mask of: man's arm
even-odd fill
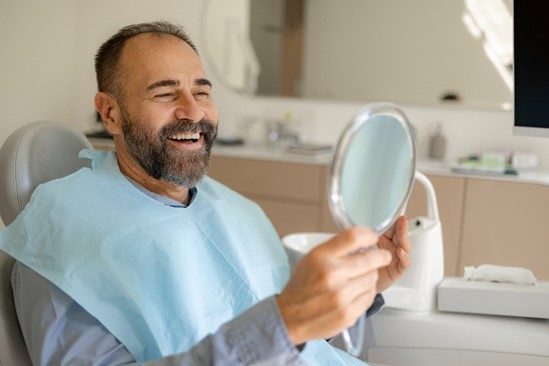
[[[20,323],[31,358],[35,365],[92,365],[107,366],[136,364],[131,354],[101,323],[61,290],[29,268],[17,262],[12,273],[12,285],[14,292],[14,297]],[[228,322],[197,344],[187,352],[144,363],[149,366],[175,366],[228,364],[245,365],[263,362],[272,365],[305,365],[299,356],[299,352],[291,342],[279,312],[274,298],[268,298],[233,320]]]

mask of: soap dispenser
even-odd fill
[[[431,137],[430,141],[429,152],[429,158],[434,159],[443,160],[445,156],[446,148],[446,138],[442,132],[442,127],[440,123],[437,123],[435,131]]]

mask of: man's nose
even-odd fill
[[[177,120],[181,120],[185,119],[190,121],[197,122],[204,118],[205,116],[204,110],[200,107],[194,98],[192,94],[188,93],[180,96],[179,98],[177,107],[175,111],[175,117]]]

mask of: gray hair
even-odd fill
[[[120,86],[120,79],[121,73],[119,67],[120,56],[127,40],[135,36],[145,33],[150,33],[158,35],[169,35],[177,37],[186,43],[198,54],[196,47],[183,27],[164,21],[156,21],[158,22],[143,23],[126,26],[120,30],[105,42],[100,47],[95,57],[95,68],[97,81],[98,91],[111,93],[117,97],[122,97],[122,89]]]

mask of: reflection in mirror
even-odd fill
[[[397,106],[387,103],[373,103],[365,107],[351,122],[344,131],[337,145],[330,171],[329,200],[334,220],[342,229],[357,225],[371,227],[380,235],[402,214],[411,191],[415,173],[416,155],[415,142],[408,119]]]
[[[238,91],[250,94],[286,96],[349,101],[390,100],[400,103],[433,104],[448,103],[472,106],[499,107],[508,106],[512,100],[510,85],[512,64],[499,64],[487,47],[487,39],[494,39],[494,34],[486,31],[484,19],[477,17],[477,9],[494,15],[494,8],[505,10],[496,17],[497,37],[508,45],[512,43],[511,0],[457,0],[446,2],[435,0],[397,1],[367,0],[347,0],[344,7],[340,2],[325,0],[209,0],[206,8],[203,34],[208,57],[221,79]],[[512,60],[512,52],[504,45],[507,59]]]
[[[388,103],[373,103],[364,107],[345,129],[339,139],[330,169],[329,186],[329,203],[333,218],[341,229],[353,226],[366,226],[375,230],[378,235],[386,231],[404,212],[406,204],[411,192],[415,175],[416,155],[415,141],[408,118],[396,105]],[[364,314],[358,319],[358,325],[343,332],[342,337],[346,348],[349,353],[356,356],[360,354],[364,338]],[[353,328],[356,334],[351,334]]]
[[[349,146],[341,174],[343,204],[352,222],[359,225],[373,227],[380,233],[400,213],[410,186],[410,180],[413,175],[413,159],[411,139],[408,138],[408,131],[404,129],[400,121],[391,116],[384,115],[372,116],[370,121],[358,130]]]
[[[205,37],[204,44],[205,52],[213,67],[214,71],[225,84],[240,93],[254,94],[257,89],[257,82],[260,71],[260,65],[250,40],[249,20],[250,16],[250,0],[209,0],[205,3],[204,16],[202,24]]]

